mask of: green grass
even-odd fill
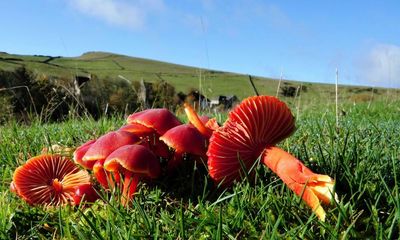
[[[162,79],[173,85],[178,93],[180,91],[186,93],[192,88],[199,88],[199,69],[195,67],[191,67],[146,59],[102,52],[90,52],[78,57],[60,57],[40,56],[18,55],[8,54],[0,52],[0,69],[5,70],[13,70],[19,67],[23,66],[43,77],[45,76],[49,78],[54,77],[68,79],[72,79],[75,74],[81,75],[94,74],[100,78],[106,78],[117,79],[120,75],[131,81],[138,81],[142,79],[149,82],[156,82]],[[236,95],[241,99],[254,94],[247,75],[234,73],[202,69],[202,87],[201,92],[210,99],[216,98],[220,95]],[[372,94],[372,88],[341,85],[339,89],[340,93],[340,101],[343,103],[357,103],[364,102],[400,99],[400,90],[393,89],[389,90],[381,88],[375,88],[376,93]],[[302,85],[307,87],[307,91],[300,91],[302,105],[311,108],[318,108],[319,106],[330,105],[335,101],[335,86],[331,84],[309,83],[304,83],[287,80],[284,81],[296,88]],[[275,96],[278,85],[277,79],[254,76],[253,80],[260,94],[272,95]],[[287,98],[287,102],[293,102],[293,107],[297,106],[298,99]],[[332,72],[332,83],[334,83],[334,72]]]
[[[30,157],[39,154],[42,148],[56,143],[67,146],[77,146],[88,140],[99,136],[122,125],[125,119],[118,116],[97,121],[89,119],[71,119],[62,123],[45,124],[37,121],[28,126],[12,122],[0,128],[0,207],[0,239],[151,239],[358,239],[396,239],[400,237],[400,202],[399,187],[400,159],[399,102],[371,104],[342,105],[346,115],[340,117],[340,126],[336,128],[333,106],[321,107],[317,110],[310,108],[302,111],[295,134],[279,145],[295,155],[314,171],[323,174],[328,174],[336,179],[336,188],[340,201],[327,208],[327,222],[320,222],[307,206],[284,185],[273,173],[263,166],[256,166],[256,183],[250,183],[245,180],[226,190],[216,188],[202,166],[197,166],[187,160],[175,175],[165,176],[150,183],[142,183],[132,205],[126,209],[118,203],[116,194],[101,192],[104,201],[98,201],[91,207],[68,207],[48,209],[30,207],[8,190],[14,169]],[[219,114],[220,121],[225,117]]]

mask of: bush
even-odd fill
[[[149,100],[149,101],[153,107],[160,108],[169,108],[167,107],[174,109],[176,105],[173,103],[175,103],[174,99],[175,95],[175,87],[170,84],[164,81],[159,81],[152,84],[151,85],[151,94]]]
[[[0,124],[2,124],[8,121],[12,118],[13,114],[13,107],[11,103],[11,96],[8,94],[4,92],[0,91]]]
[[[113,79],[108,77],[101,79],[94,75],[89,82],[84,85],[81,89],[81,99],[88,113],[97,119],[105,113],[110,114],[126,111],[134,111],[137,107],[137,96],[133,85],[124,80],[118,79]]]
[[[72,112],[79,114],[87,113],[97,119],[106,113],[109,114],[134,112],[140,108],[153,107],[158,108],[167,107],[174,111],[176,105],[175,98],[175,88],[170,84],[164,81],[152,83],[144,83],[146,104],[141,103],[138,99],[138,94],[142,85],[138,82],[130,82],[118,78],[114,79],[109,77],[102,78],[92,75],[89,81],[80,86],[80,93],[74,89],[73,81],[67,78],[54,78],[43,75],[37,76],[27,69],[22,67],[12,71],[0,71],[0,108],[0,123],[6,121],[12,117],[29,122],[32,116],[39,116],[41,120],[48,121],[57,121],[62,120]]]
[[[0,95],[2,106],[1,108],[2,112],[1,120],[4,121],[13,117],[23,121],[29,122],[32,115],[35,116],[39,116],[43,121],[54,120],[58,120],[62,119],[67,115],[73,98],[65,93],[67,92],[60,87],[53,84],[50,81],[43,78],[39,80],[36,75],[24,67],[20,67],[12,72],[8,71],[0,71],[0,86],[3,90]]]
[[[281,90],[280,94],[286,97],[295,97],[296,93],[296,88],[292,86],[283,86],[282,88],[281,86]]]

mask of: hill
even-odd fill
[[[70,57],[35,55],[17,55],[0,52],[0,70],[14,70],[19,67],[23,66],[37,74],[53,77],[72,78],[76,75],[85,75],[92,74],[100,78],[123,78],[129,81],[136,81],[143,79],[148,82],[153,82],[164,80],[173,85],[177,91],[187,92],[191,88],[199,88],[199,79],[201,78],[201,89],[203,94],[209,98],[215,98],[221,95],[236,95],[241,99],[255,94],[247,75],[213,70],[209,70],[152,60],[104,52],[89,52],[77,57]],[[315,83],[303,83],[294,81],[284,80],[281,86],[281,94],[283,89],[296,91],[301,88],[300,93],[302,104],[308,107],[315,106],[328,105],[334,102],[335,85]],[[367,102],[378,99],[399,98],[399,90],[374,89],[367,87],[343,86],[339,88],[341,102]],[[276,95],[279,82],[277,79],[261,77],[253,77],[253,81],[260,94]],[[293,98],[280,96],[289,103],[296,105]]]

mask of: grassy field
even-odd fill
[[[139,58],[103,52],[90,52],[77,57],[57,57],[36,55],[34,56],[9,54],[0,52],[0,70],[13,70],[19,67],[24,66],[40,76],[50,78],[55,77],[73,80],[74,75],[84,75],[93,74],[101,78],[117,79],[121,76],[131,81],[138,81],[142,79],[149,82],[156,82],[162,79],[173,85],[177,92],[181,91],[186,93],[192,88],[199,88],[199,78],[202,77],[201,92],[210,99],[218,98],[219,95],[236,95],[241,99],[254,94],[247,75],[210,70],[202,70],[198,68]],[[335,86],[331,84],[306,83],[284,80],[288,85],[298,89],[301,85],[304,89],[299,92],[301,99],[301,105],[311,108],[330,105],[335,100]],[[400,90],[393,89],[389,90],[381,88],[361,87],[340,85],[340,102],[357,103],[387,100],[400,99]],[[279,82],[275,79],[255,76],[253,78],[256,87],[261,94],[271,95],[275,96]],[[293,102],[293,98],[286,98],[286,102]],[[334,83],[334,72],[332,72],[332,83]],[[297,102],[292,106],[298,106]]]
[[[297,119],[297,132],[279,145],[296,156],[315,172],[332,176],[336,179],[336,189],[340,201],[327,208],[327,222],[320,222],[305,204],[296,196],[269,170],[262,166],[256,168],[256,183],[244,181],[227,190],[217,188],[212,182],[203,166],[196,166],[187,160],[174,176],[164,176],[151,183],[142,183],[132,205],[128,208],[123,207],[109,193],[101,192],[102,200],[87,208],[70,207],[47,209],[30,207],[8,190],[14,169],[31,157],[39,154],[42,148],[56,144],[72,147],[78,146],[89,139],[95,138],[111,130],[118,129],[124,122],[124,116],[114,116],[96,121],[90,118],[74,117],[60,123],[44,123],[37,120],[26,126],[13,120],[0,127],[0,239],[153,239],[366,239],[398,239],[400,235],[400,200],[398,179],[400,179],[400,94],[400,90],[347,86],[339,86],[339,127],[335,123],[334,85],[285,81],[287,86],[304,87],[296,97],[280,97],[289,105]],[[11,70],[23,65],[40,76],[71,78],[75,75],[93,74],[114,79],[122,76],[127,79],[154,82],[163,79],[175,86],[176,90],[186,92],[191,88],[198,88],[200,72],[197,68],[107,53],[93,52],[72,58],[43,56],[25,56],[0,53],[0,70]],[[236,95],[241,99],[254,94],[247,75],[208,70],[203,72],[202,91],[209,99],[222,95]],[[255,84],[261,94],[275,95],[278,83],[275,79],[253,77]],[[218,122],[223,122],[227,114],[217,114]]]
[[[186,161],[175,175],[162,177],[153,183],[141,184],[132,205],[125,209],[114,199],[103,192],[104,199],[87,208],[68,207],[48,209],[30,207],[9,191],[9,185],[15,168],[32,156],[39,154],[42,148],[54,144],[77,146],[88,140],[120,127],[125,119],[121,116],[98,120],[76,118],[60,123],[41,123],[37,121],[28,126],[12,122],[0,127],[0,207],[0,239],[197,239],[398,239],[400,235],[400,196],[399,192],[400,166],[400,101],[387,100],[372,103],[342,104],[339,127],[335,125],[334,105],[319,104],[319,107],[307,107],[304,103],[290,102],[294,114],[298,114],[296,133],[279,145],[296,156],[315,172],[332,176],[336,179],[336,190],[340,200],[327,207],[327,222],[320,222],[307,206],[284,185],[272,172],[260,165],[256,169],[256,183],[251,183],[244,181],[227,190],[219,189],[214,186],[203,167]],[[224,115],[217,115],[222,122]],[[296,106],[300,106],[300,110],[296,112]]]

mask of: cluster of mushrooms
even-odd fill
[[[295,129],[295,121],[288,107],[274,96],[254,96],[246,99],[230,112],[225,123],[221,127],[215,119],[197,115],[190,105],[185,104],[185,111],[190,122],[186,124],[181,123],[176,116],[166,109],[150,109],[131,114],[127,119],[127,124],[115,131],[109,132],[97,139],[91,140],[78,147],[73,154],[73,161],[63,155],[45,154],[29,159],[26,163],[15,170],[10,189],[30,204],[52,206],[71,204],[78,205],[84,200],[90,202],[99,198],[93,185],[98,185],[111,190],[118,188],[121,193],[121,203],[126,206],[133,197],[139,182],[143,179],[149,180],[159,178],[163,173],[170,174],[181,165],[182,159],[186,156],[207,166],[210,176],[218,186],[229,187],[244,177],[243,170],[250,170],[256,161],[260,161],[280,177],[285,184],[308,204],[320,220],[324,221],[326,214],[320,203],[329,204],[336,195],[333,193],[334,181],[331,177],[314,173],[293,156],[275,145],[293,133]],[[94,176],[95,182],[89,172]]]

